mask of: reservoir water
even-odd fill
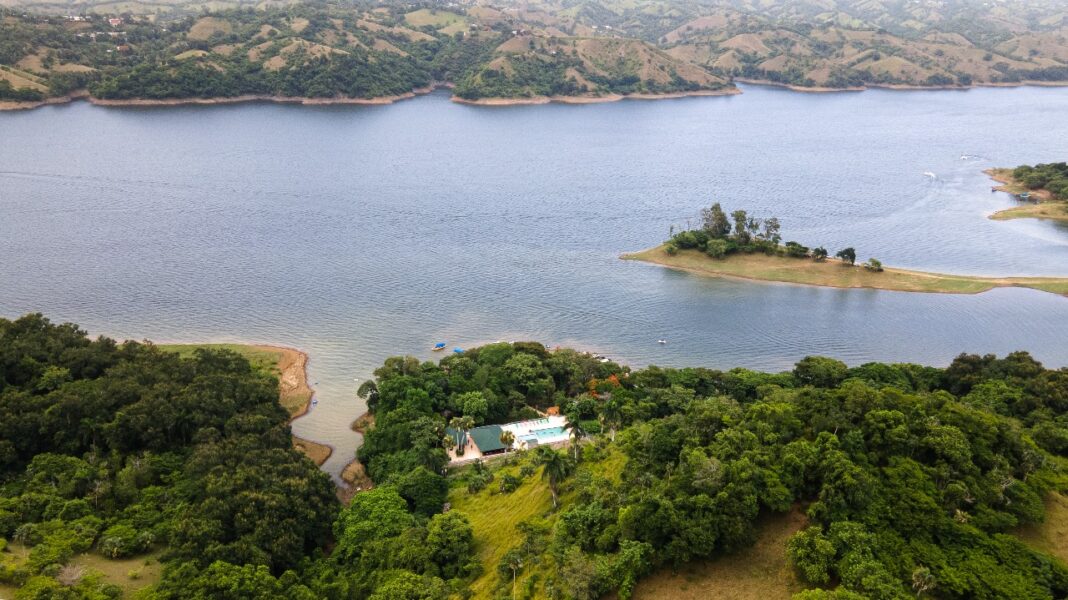
[[[876,257],[888,265],[941,272],[992,275],[1068,275],[1068,230],[1045,221],[989,221],[987,214],[1014,203],[1006,194],[993,194],[982,169],[1068,158],[1068,89],[1031,88],[917,92],[874,91],[818,95],[747,86],[742,96],[574,106],[471,107],[454,104],[440,93],[388,106],[305,107],[261,104],[203,107],[105,109],[82,103],[0,115],[0,316],[11,318],[33,311],[80,324],[94,334],[162,341],[248,341],[296,346],[308,352],[318,404],[293,426],[296,433],[337,448],[324,468],[335,475],[351,459],[359,438],[347,426],[364,409],[354,390],[387,355],[409,354],[431,359],[434,342],[465,348],[490,341],[526,339],[596,351],[628,364],[784,370],[809,353],[834,356],[853,364],[876,360],[946,365],[959,352],[1000,353],[1026,348],[1049,366],[1068,366],[1068,298],[1026,289],[1000,289],[974,296],[812,288],[699,277],[618,259],[618,254],[655,245],[713,201],[780,219],[785,238],[832,250],[855,245],[860,258]]]

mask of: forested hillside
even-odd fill
[[[291,448],[285,412],[276,404],[277,381],[232,352],[202,351],[187,359],[147,345],[88,339],[83,331],[33,315],[0,324],[0,587],[18,598],[114,598],[122,593],[113,576],[82,567],[84,558],[160,557],[164,573],[139,595],[152,598],[329,598],[333,599],[562,598],[631,597],[637,581],[655,570],[734,553],[754,543],[762,515],[802,513],[804,524],[782,548],[806,588],[797,598],[1061,598],[1068,594],[1068,566],[1014,537],[1016,527],[1045,519],[1044,496],[1068,488],[1063,459],[1068,450],[1068,370],[1048,370],[1023,352],[1004,357],[961,355],[945,370],[908,364],[868,364],[851,368],[831,358],[808,357],[785,373],[625,367],[571,350],[550,351],[536,343],[494,344],[432,362],[390,357],[361,390],[376,418],[358,455],[378,486],[339,507],[328,478]],[[574,423],[571,448],[511,452],[505,458],[442,472],[447,463],[445,426],[464,428],[536,416],[555,405]]]
[[[420,3],[307,2],[280,5],[231,2],[117,3],[62,3],[9,0],[20,8],[0,10],[0,101],[35,101],[83,90],[100,100],[226,98],[246,95],[330,99],[395,97],[438,82],[454,83],[460,99],[603,96],[730,91],[733,79],[756,80],[803,88],[853,89],[873,85],[927,87],[1068,82],[1068,9],[1059,2],[861,2],[854,0],[769,4],[722,0],[706,3],[645,0],[639,2],[583,1]]]

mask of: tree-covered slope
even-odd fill
[[[854,0],[773,4],[720,0],[705,3],[650,0],[627,2],[588,0],[575,4],[549,0],[455,5],[351,2],[327,3],[318,0],[281,6],[183,2],[143,5],[136,2],[59,5],[28,2],[29,9],[0,9],[0,101],[35,101],[84,89],[99,99],[146,99],[211,98],[256,95],[307,98],[372,98],[402,95],[435,82],[452,82],[463,99],[675,93],[729,89],[733,78],[768,81],[797,87],[845,89],[874,85],[933,87],[1068,81],[1068,11],[1058,2],[873,3]]]
[[[22,598],[113,598],[122,592],[100,574],[78,568],[83,552],[99,558],[158,556],[165,566],[161,580],[139,594],[146,598],[295,598],[425,600],[468,597],[589,599],[613,593],[630,598],[638,581],[652,571],[731,554],[752,545],[766,516],[789,513],[800,526],[782,549],[805,588],[797,598],[1063,598],[1068,592],[1068,566],[1013,537],[1019,526],[1044,520],[1043,495],[1068,488],[1061,465],[1068,450],[1068,369],[1048,370],[1024,353],[995,356],[961,355],[946,369],[876,362],[851,368],[831,358],[805,357],[788,373],[650,368],[635,370],[572,350],[550,351],[537,343],[493,344],[431,362],[391,357],[360,390],[376,417],[358,454],[377,485],[339,510],[328,478],[290,447],[285,413],[276,402],[276,381],[233,353],[202,351],[187,359],[143,344],[90,340],[73,325],[56,326],[33,314],[0,324],[0,582]],[[537,416],[555,405],[574,423],[570,448],[511,452],[505,458],[447,471],[448,426],[461,429]]]

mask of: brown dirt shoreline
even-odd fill
[[[537,96],[522,98],[483,98],[471,100],[454,96],[450,99],[455,103],[478,106],[502,106],[537,105],[553,103],[570,104],[593,104],[613,102],[624,100],[656,100],[700,96],[724,96],[742,94],[741,90],[737,88],[728,88],[720,90],[701,90],[689,92],[679,92],[659,94],[609,94],[601,96]]]
[[[290,414],[290,423],[308,412],[314,392],[307,383],[307,369],[308,355],[300,350],[280,346],[258,345],[253,347],[260,350],[281,353],[277,365],[279,372],[280,403]],[[309,440],[292,435],[294,447],[309,457],[318,466],[322,466],[334,451],[331,446]]]
[[[968,86],[952,85],[934,85],[930,86],[907,84],[867,84],[863,86],[857,86],[841,88],[815,86],[811,87],[800,86],[767,80],[740,78],[734,78],[735,82],[747,84],[785,88],[793,91],[805,93],[822,93],[859,92],[874,89],[881,89],[903,91],[946,90],[957,90],[962,91],[979,88],[1049,87],[1068,87],[1068,81],[1037,81],[1027,80],[1016,83],[974,83]]]
[[[384,105],[430,93],[438,88],[452,88],[452,83],[435,83],[427,87],[414,89],[410,92],[398,95],[367,98],[335,97],[327,98],[292,97],[273,95],[244,95],[229,97],[146,99],[104,99],[92,97],[87,91],[83,90],[64,96],[49,98],[41,101],[27,102],[0,101],[0,111],[9,110],[27,110],[49,105],[65,104],[78,100],[85,100],[97,106],[122,107],[158,107],[204,105],[223,105],[259,102],[313,106],[340,105]]]
[[[338,495],[342,502],[347,504],[355,494],[372,489],[374,484],[359,460],[355,459],[347,464],[340,475],[341,479],[347,484],[348,488],[339,488]],[[355,419],[349,427],[354,431],[361,434],[374,427],[375,419],[373,414],[367,411]]]
[[[312,106],[343,105],[386,105],[423,95],[441,88],[453,88],[452,82],[436,82],[430,86],[398,95],[367,98],[334,97],[330,98],[293,97],[272,95],[245,95],[230,97],[151,99],[102,99],[93,97],[83,89],[64,96],[52,97],[33,102],[0,101],[0,111],[29,110],[45,106],[65,104],[84,99],[94,105],[116,107],[152,107],[206,105],[221,105],[260,102]],[[486,106],[536,105],[553,103],[572,104],[590,104],[612,102],[623,100],[655,100],[699,96],[724,96],[742,94],[742,90],[736,87],[719,90],[705,90],[659,94],[610,94],[602,96],[537,96],[525,98],[485,98],[469,100],[453,96],[451,100],[459,104]],[[987,87],[1068,87],[1068,81],[1024,81],[1016,83],[974,83],[969,86],[930,86],[903,84],[869,84],[862,86],[841,88],[823,87],[806,87],[759,79],[735,78],[735,82],[753,85],[778,87],[802,93],[826,93],[857,92],[873,89],[884,89],[906,91],[943,90],[964,90]]]

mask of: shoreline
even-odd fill
[[[687,92],[672,92],[660,94],[643,93],[627,94],[608,94],[601,96],[539,96],[512,98],[504,97],[492,97],[473,99],[466,99],[455,96],[451,96],[451,101],[460,104],[475,106],[503,106],[540,105],[553,103],[566,104],[597,104],[615,102],[626,100],[658,100],[705,96],[728,96],[742,94],[742,90],[736,87],[717,90],[699,90]]]
[[[639,252],[621,254],[619,259],[642,262],[704,276],[768,283],[844,289],[870,289],[899,292],[927,293],[977,294],[1001,287],[1019,287],[1068,296],[1068,277],[984,277],[926,272],[886,267],[882,273],[869,272],[860,266],[847,265],[832,257],[818,263],[810,259],[758,254],[732,255],[724,259],[713,259],[695,250],[681,250],[675,255],[668,255],[662,244]]]
[[[251,94],[228,97],[220,97],[106,99],[93,97],[84,89],[62,96],[49,97],[39,101],[12,101],[0,100],[0,112],[30,110],[47,106],[63,105],[83,100],[97,106],[112,107],[150,107],[205,106],[258,103],[289,104],[307,106],[330,106],[334,105],[371,106],[387,105],[428,94],[438,89],[455,87],[452,82],[435,82],[429,86],[415,89],[402,94],[365,98],[339,97],[309,97]],[[743,94],[738,86],[716,90],[699,90],[687,92],[616,94],[608,94],[601,96],[567,96],[499,97],[467,99],[451,95],[450,100],[454,103],[475,106],[512,106],[552,104],[596,104],[630,100],[657,100],[709,96],[729,96]],[[952,85],[931,86],[911,84],[871,84],[840,88],[818,86],[808,87],[760,79],[734,78],[734,82],[750,85],[781,88],[796,92],[814,94],[857,92],[878,89],[905,91],[964,91],[980,88],[1053,87],[1068,87],[1068,81],[1035,81],[1029,80],[1013,83],[974,83],[968,86]]]
[[[93,97],[84,89],[68,95],[48,98],[40,101],[23,102],[13,101],[0,101],[0,111],[30,110],[44,106],[68,104],[78,100],[84,100],[96,106],[115,107],[161,107],[184,106],[204,106],[255,103],[291,104],[307,106],[362,105],[370,106],[386,105],[428,94],[438,89],[453,87],[450,82],[434,82],[429,86],[415,89],[402,94],[369,98],[335,97],[324,97],[320,98],[256,94],[247,94],[229,97],[204,97],[147,99],[143,98],[127,99],[106,99]]]
[[[349,487],[338,489],[338,497],[345,505],[358,493],[369,490],[374,488],[374,483],[366,472],[365,467],[355,456],[342,470],[340,477]],[[368,409],[350,424],[350,430],[363,435],[367,430],[374,427],[375,417]]]
[[[1054,200],[1051,193],[1045,189],[1031,190],[1018,183],[1012,175],[1012,169],[1006,168],[992,168],[982,171],[991,179],[1001,184],[992,188],[995,191],[1006,193],[1014,196],[1026,192],[1032,194],[1037,200],[1033,202],[1024,201],[1016,206],[999,210],[987,216],[989,219],[1001,221],[1025,218],[1030,218],[1060,222],[1068,222],[1068,202]]]
[[[751,85],[782,88],[797,92],[816,94],[850,92],[861,92],[871,90],[913,91],[964,91],[981,88],[1051,87],[1068,87],[1068,81],[1042,81],[1026,80],[1019,82],[989,82],[973,83],[967,86],[959,85],[932,85],[906,84],[880,84],[874,83],[840,88],[819,86],[807,87],[767,80],[744,78],[734,78],[735,82]]]

